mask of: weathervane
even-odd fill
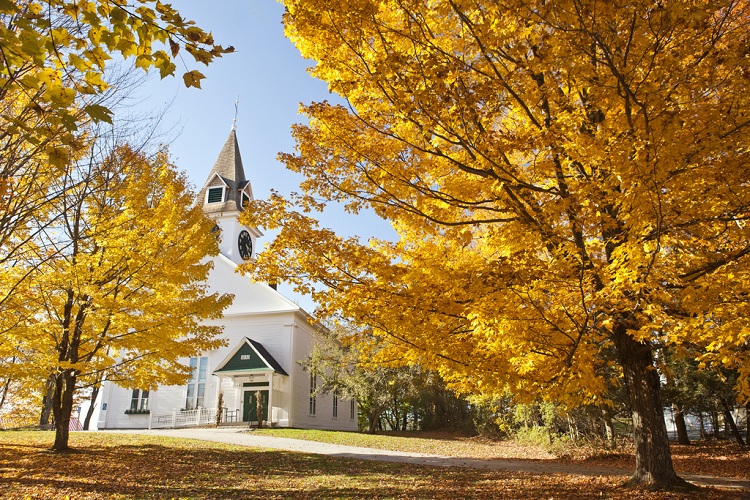
[[[239,101],[239,95],[237,99],[235,102],[235,112],[232,126],[231,130],[236,132],[237,124],[238,107]]]

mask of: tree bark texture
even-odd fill
[[[661,401],[659,376],[653,362],[651,347],[647,344],[634,340],[627,332],[627,323],[621,322],[614,328],[613,335],[619,361],[623,370],[625,383],[632,413],[632,417],[636,464],[635,471],[629,482],[633,485],[641,485],[653,488],[668,488],[688,485],[685,481],[679,478],[674,471]]]
[[[725,399],[721,397],[721,401],[724,413],[725,423],[729,428],[734,439],[740,445],[744,447],[745,443],[742,437],[734,419],[731,413],[731,409],[729,405]]]
[[[368,434],[374,434],[376,430],[378,422],[379,422],[381,413],[382,413],[382,409],[375,409],[368,413]]]
[[[91,419],[95,410],[96,400],[101,387],[101,382],[97,382],[92,388],[89,407],[86,414],[83,425],[83,430],[85,431],[89,430],[90,424]]]
[[[608,446],[613,447],[616,442],[615,432],[613,423],[611,413],[608,407],[604,406],[602,408],[602,415],[604,423],[605,435],[608,445]]]
[[[678,443],[682,445],[690,445],[690,440],[687,432],[687,428],[685,420],[684,413],[682,406],[674,402],[672,406],[673,410],[673,413],[677,435]]]
[[[713,430],[713,437],[716,439],[720,439],[721,435],[721,429],[719,421],[719,413],[715,410],[711,410],[711,419]]]
[[[12,379],[8,377],[3,385],[2,391],[2,395],[0,398],[0,409],[4,406],[9,389]]]
[[[50,376],[46,384],[47,390],[42,400],[42,406],[39,423],[40,428],[46,428],[50,423],[50,418],[53,412],[52,404],[53,394],[54,396],[55,381],[54,376]]]
[[[573,443],[577,443],[579,435],[576,422],[574,418],[569,414],[567,414],[567,421],[569,429],[570,436]]]
[[[52,400],[52,409],[56,424],[55,428],[56,432],[53,450],[58,451],[64,451],[68,450],[69,431],[70,419],[72,411],[76,379],[77,377],[74,370],[63,370],[54,377],[54,392]]]
[[[700,435],[702,440],[706,440],[708,436],[706,430],[704,420],[703,412],[702,411],[698,413],[700,429]]]

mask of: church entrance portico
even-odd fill
[[[249,338],[245,337],[218,366],[213,374],[222,380],[218,385],[218,391],[227,386],[222,381],[229,378],[234,389],[234,398],[228,394],[224,395],[228,412],[238,412],[242,422],[254,423],[258,421],[257,408],[257,394],[259,391],[263,410],[262,419],[272,425],[279,423],[272,420],[275,414],[273,397],[277,384],[289,376],[278,363],[261,344]]]

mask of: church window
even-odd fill
[[[224,187],[213,187],[208,189],[207,198],[207,203],[218,203],[223,202],[224,192]]]
[[[316,413],[316,398],[315,394],[317,383],[317,378],[315,374],[310,374],[310,387],[309,410],[309,415],[314,416]]]
[[[241,198],[241,204],[242,208],[245,208],[250,202],[251,201],[249,196],[247,193],[243,192],[242,191]]]
[[[351,400],[350,403],[350,419],[354,420],[356,417],[356,404],[355,400]]]
[[[148,411],[149,391],[147,390],[134,389],[132,392],[131,401],[130,407],[127,413],[144,413]]]
[[[338,418],[338,397],[335,393],[333,396],[333,408],[332,417],[334,418]]]
[[[208,357],[190,358],[191,377],[188,381],[185,409],[190,410],[204,406],[205,390],[207,374]]]

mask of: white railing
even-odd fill
[[[200,407],[194,410],[184,410],[160,413],[151,412],[149,420],[149,429],[156,428],[171,428],[197,426],[212,424],[216,422],[216,408],[202,408]]]

